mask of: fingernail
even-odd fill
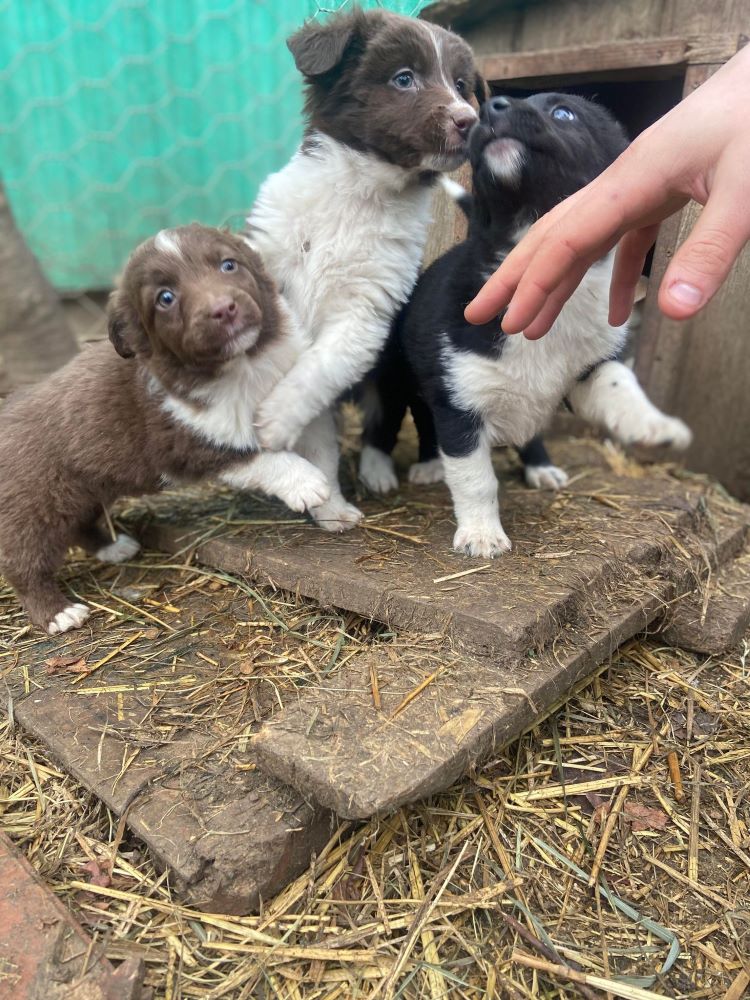
[[[669,295],[673,300],[681,305],[692,307],[699,305],[703,298],[703,293],[701,289],[691,284],[680,281],[675,281],[669,288]]]

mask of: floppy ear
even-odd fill
[[[107,307],[108,332],[109,338],[118,354],[123,358],[133,358],[138,354],[146,355],[151,353],[147,336],[132,306],[128,303],[122,290],[118,289],[110,294]]]
[[[304,75],[309,77],[322,75],[334,69],[342,60],[347,48],[364,27],[365,18],[360,10],[350,13],[333,17],[325,22],[310,21],[287,40],[287,45],[294,58],[297,69]]]
[[[490,91],[488,85],[482,76],[477,71],[475,78],[475,82],[473,92],[475,99],[480,106],[490,97]]]

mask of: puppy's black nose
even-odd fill
[[[498,114],[507,111],[510,107],[510,100],[507,98],[502,96],[498,96],[491,99],[489,102],[490,111]]]
[[[211,313],[211,318],[218,321],[228,321],[234,318],[237,312],[237,305],[233,299],[227,297],[219,300],[214,303]]]
[[[487,100],[482,106],[480,110],[480,116],[483,122],[492,126],[499,123],[507,118],[512,108],[513,102],[509,98],[502,96],[496,96]]]
[[[477,120],[476,116],[472,111],[468,110],[465,112],[459,112],[452,115],[452,121],[458,131],[462,137],[465,136],[471,127]]]

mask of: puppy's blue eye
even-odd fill
[[[221,262],[220,269],[223,272],[232,272],[237,270],[238,264],[236,260],[229,258],[225,259]]]
[[[562,121],[572,121],[577,119],[575,113],[568,108],[563,106],[557,106],[551,113],[553,118]]]
[[[163,309],[168,309],[176,302],[176,295],[171,289],[163,289],[158,292],[156,299],[156,305]]]
[[[410,70],[401,70],[392,79],[393,84],[400,89],[410,89],[415,83],[415,78],[413,72]]]
[[[460,95],[464,95],[467,91],[467,86],[466,82],[462,79],[457,79],[455,82],[455,87],[457,91]]]

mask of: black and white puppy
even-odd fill
[[[547,93],[524,99],[496,97],[486,102],[469,138],[469,155],[473,169],[474,197],[468,239],[435,262],[419,280],[409,304],[400,317],[386,355],[405,357],[410,368],[395,379],[426,408],[427,419],[417,403],[415,417],[428,441],[411,479],[435,481],[442,472],[451,492],[457,521],[454,549],[474,556],[493,557],[512,548],[499,517],[498,487],[490,452],[495,444],[523,447],[532,441],[531,463],[536,462],[537,438],[563,399],[579,415],[602,426],[623,443],[688,447],[692,434],[680,420],[665,415],[649,402],[631,370],[616,360],[625,342],[627,327],[612,328],[607,320],[612,254],[595,264],[564,308],[549,334],[537,342],[503,334],[498,319],[478,328],[465,322],[463,309],[534,220],[592,180],[623,150],[627,142],[622,128],[604,108],[576,96]],[[441,463],[429,462],[430,432],[434,435]],[[365,442],[376,447],[377,431],[370,430]],[[380,392],[378,402],[388,410],[388,398]],[[381,386],[389,384],[380,368]]]
[[[332,410],[338,398],[368,373],[386,341],[394,315],[410,295],[418,275],[431,216],[431,204],[438,173],[456,168],[466,157],[466,136],[478,117],[469,100],[484,93],[469,46],[456,35],[436,25],[382,11],[357,9],[306,25],[287,42],[305,81],[307,127],[303,144],[288,165],[265,180],[248,220],[248,240],[258,251],[312,342],[260,408],[257,435],[266,449],[294,448],[322,468],[334,490],[329,501],[311,513],[320,526],[336,532],[355,526],[361,513],[344,499],[337,485],[338,451]]]

